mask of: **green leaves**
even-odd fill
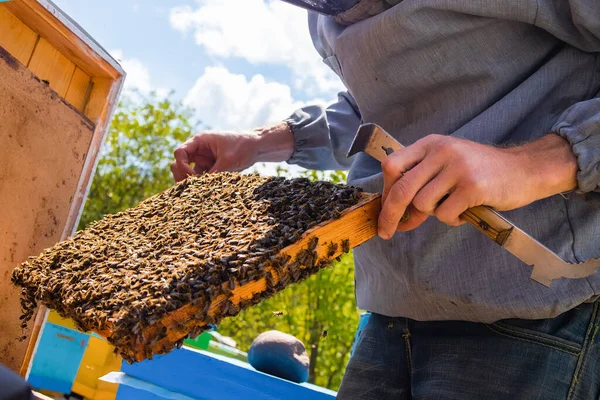
[[[169,187],[174,184],[169,168],[175,148],[191,136],[195,127],[191,122],[191,111],[179,103],[168,99],[159,99],[153,94],[143,98],[140,93],[138,101],[133,102],[126,99],[120,105],[114,117],[101,152],[97,169],[79,225],[80,230],[91,222],[101,218],[106,214],[115,213],[136,205],[141,201]]]

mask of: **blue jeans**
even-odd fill
[[[337,398],[344,400],[367,399],[437,399],[450,400],[541,399],[545,400],[570,399],[600,400],[600,302],[584,304],[553,319],[532,321],[524,320],[505,320],[490,324],[449,321],[443,322],[421,322],[403,318],[393,318],[372,314],[365,328],[360,332],[354,353],[349,362]]]

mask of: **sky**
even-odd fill
[[[307,104],[332,102],[343,87],[339,79],[323,62],[310,41],[305,11],[277,0],[54,0],[55,4],[70,16],[111,54],[119,61],[128,74],[125,85],[125,95],[132,87],[144,92],[155,90],[162,95],[174,89],[176,98],[195,109],[197,118],[212,129],[249,129],[285,118],[298,108]]]

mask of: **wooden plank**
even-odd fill
[[[40,36],[46,40],[90,77],[101,78],[110,78],[105,82],[97,80],[96,84],[97,92],[89,112],[96,125],[77,187],[61,237],[63,238],[71,235],[75,232],[97,164],[99,151],[105,136],[122,87],[125,73],[119,64],[75,22],[48,0],[13,0],[0,6],[8,10],[36,35],[36,42]],[[22,370],[28,370],[34,355],[38,336],[35,331],[29,338],[28,355],[23,359]],[[46,308],[41,306],[37,313],[40,318],[45,319]],[[30,57],[22,57],[26,66],[33,54],[34,42],[31,49]],[[86,103],[83,108],[88,108]],[[0,340],[2,335],[0,328]]]
[[[75,232],[81,216],[86,198],[87,198],[96,169],[98,163],[99,155],[105,137],[108,132],[112,117],[118,105],[120,94],[124,84],[125,74],[119,78],[114,80],[110,80],[109,89],[104,98],[103,106],[100,110],[98,106],[100,92],[96,93],[93,92],[93,87],[90,87],[90,96],[86,109],[85,115],[97,125],[89,149],[84,166],[84,173],[81,177],[76,193],[71,211],[66,225],[64,234],[71,237]],[[90,107],[91,100],[93,97],[96,104]],[[107,79],[104,85],[100,85],[104,87],[109,83]],[[98,116],[94,117],[96,112],[100,112]],[[99,78],[95,78],[96,82]]]
[[[98,117],[94,119],[96,126],[91,143],[90,143],[76,191],[71,203],[71,207],[61,236],[62,240],[74,234],[78,225],[86,198],[89,192],[93,177],[97,166],[99,154],[103,142],[109,127],[112,116],[117,106],[120,92],[124,82],[124,76],[115,80],[105,79],[100,81],[101,92],[108,91],[102,105],[99,97],[95,97],[95,103],[92,107],[93,111],[99,113]],[[35,354],[34,349],[38,341],[39,335],[39,331],[30,336],[28,345],[28,352],[21,365],[21,371],[29,371],[31,367]],[[47,310],[45,306],[40,306],[36,316],[45,318]],[[89,101],[86,109],[88,108],[91,101]],[[26,372],[23,376],[27,376]]]
[[[92,121],[97,122],[101,115],[106,104],[106,100],[108,95],[112,89],[113,80],[106,78],[93,78],[91,91],[87,105],[83,113]]]
[[[114,79],[120,78],[125,73],[116,61],[77,24],[67,16],[51,2],[46,0],[13,0],[3,5],[8,9],[18,18],[43,38],[47,39],[52,45],[89,75],[95,77],[108,77]]]
[[[31,59],[28,66],[30,70],[38,76],[41,80],[45,80],[49,82],[49,86],[57,92],[60,96],[64,97],[66,93],[76,68],[75,64],[72,62],[49,43],[46,39],[41,38],[38,42],[35,48]]]
[[[4,163],[0,173],[0,220],[4,229],[0,229],[0,291],[2,297],[0,311],[0,362],[17,372],[25,356],[28,343],[15,340],[21,336],[34,337],[31,326],[24,333],[20,326],[20,312],[19,290],[10,281],[12,270],[28,257],[66,238],[64,228],[72,209],[72,202],[79,184],[94,130],[94,126],[80,113],[68,105],[48,86],[36,80],[32,73],[7,52],[0,48],[0,98],[8,98],[12,100],[0,103],[0,159]],[[29,340],[33,347],[37,340]]]
[[[96,97],[96,103],[92,109],[99,114],[94,120],[96,127],[88,151],[76,191],[71,203],[71,208],[61,237],[64,239],[74,234],[78,225],[81,214],[83,210],[83,206],[89,192],[93,177],[97,166],[99,153],[103,142],[109,127],[112,116],[117,106],[119,97],[124,81],[124,76],[114,80],[106,79],[103,86],[108,91],[104,99],[104,103],[101,107],[99,97]],[[20,371],[29,371],[35,356],[35,350],[24,357]],[[32,349],[37,345],[39,334],[32,334],[29,339],[28,348]],[[45,319],[46,311],[46,307],[41,306],[36,315],[42,315]]]
[[[45,306],[41,306],[36,315],[31,333],[29,336],[30,338],[34,337],[36,338],[40,336],[44,326],[44,322],[47,314],[49,310]],[[32,357],[37,345],[37,340],[33,341],[30,340],[27,345],[25,354],[24,359],[28,359]],[[27,367],[22,362],[21,367],[19,372],[21,376],[26,377],[28,372]]]
[[[90,95],[91,87],[91,77],[80,69],[79,67],[76,67],[75,71],[71,80],[65,96],[65,100],[82,112],[84,111]]]
[[[27,65],[32,54],[38,38],[38,34],[28,27],[11,13],[7,9],[4,4],[0,4],[0,46],[4,48],[23,64]]]
[[[344,211],[340,218],[327,221],[308,230],[297,242],[282,249],[279,255],[291,257],[287,265],[295,261],[297,255],[308,248],[312,238],[318,238],[318,243],[315,250],[317,254],[315,265],[324,262],[328,262],[343,254],[342,241],[348,240],[349,248],[353,248],[374,237],[377,233],[377,222],[381,207],[380,194],[364,194],[360,203]],[[166,337],[151,344],[152,353],[158,353],[169,344],[187,336],[195,327],[207,325],[205,321],[199,320],[193,317],[203,309],[203,305],[188,304],[166,315],[158,322],[144,329],[139,336],[150,340],[166,327]],[[218,315],[224,301],[229,299],[233,304],[237,304],[267,290],[267,278],[263,278],[235,288],[229,296],[221,295],[212,301],[209,311],[210,316]],[[146,343],[136,342],[136,337],[132,335],[131,347],[135,352],[135,361],[142,361],[149,356],[146,350]],[[281,267],[266,266],[266,271],[271,274],[273,284],[276,285],[282,277],[280,275]],[[95,332],[107,339],[112,335],[109,328],[103,331]],[[330,248],[331,243],[338,244],[337,249],[331,253]],[[230,289],[229,283],[225,283],[223,287]]]

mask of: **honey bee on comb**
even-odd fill
[[[330,261],[319,257],[319,237],[309,236],[301,252],[296,255],[280,254],[281,250],[301,239],[309,229],[332,219],[361,200],[362,192],[359,188],[327,182],[313,182],[304,178],[290,179],[233,173],[216,173],[190,177],[168,189],[143,201],[137,206],[94,222],[87,228],[24,262],[13,271],[12,282],[21,287],[22,324],[25,328],[39,303],[73,320],[80,330],[97,332],[115,346],[115,351],[129,362],[140,361],[181,346],[186,336],[198,335],[226,317],[232,316],[320,270]],[[249,285],[262,285],[264,290],[234,301],[234,292]],[[338,246],[331,241],[328,253],[337,251]],[[341,243],[343,250],[349,250],[349,241]],[[273,316],[282,316],[284,311],[274,311]]]

